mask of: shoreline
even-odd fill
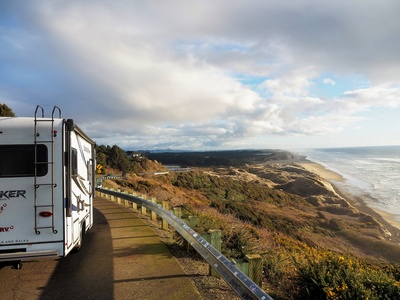
[[[363,198],[369,196],[355,195],[350,193],[342,188],[340,188],[334,183],[339,181],[339,183],[344,181],[344,177],[338,173],[335,172],[318,163],[312,161],[306,160],[302,160],[296,163],[300,165],[307,170],[317,175],[331,183],[334,188],[339,194],[360,211],[371,215],[376,218],[382,223],[382,221],[400,231],[400,222],[395,218],[400,216],[367,205]]]
[[[324,179],[328,181],[344,181],[344,177],[338,173],[335,172],[328,169],[322,165],[318,163],[311,161],[300,161],[302,162],[297,162],[297,163],[307,170],[318,175]]]

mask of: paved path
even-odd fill
[[[114,299],[202,299],[193,283],[190,279],[184,272],[178,262],[171,254],[167,247],[156,233],[139,218],[127,209],[122,207],[107,200],[97,198],[95,202],[95,207],[106,217],[111,233],[112,245],[113,249],[114,291]]]
[[[98,300],[151,299],[202,299],[188,275],[186,275],[177,261],[156,233],[137,216],[126,208],[101,198],[95,198],[94,226],[84,237],[83,245],[79,253],[71,253],[67,257],[54,260],[48,259],[29,262],[24,262],[22,269],[18,271],[12,269],[8,266],[0,266],[0,278],[1,286],[0,299],[4,300],[55,299],[94,299]]]

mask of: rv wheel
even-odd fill
[[[80,229],[79,238],[79,242],[75,245],[74,250],[76,252],[78,252],[81,248],[83,240],[83,231],[85,227],[85,224],[82,224]]]
[[[22,267],[22,261],[16,261],[18,262],[14,262],[13,266],[11,267],[16,270],[20,270]]]
[[[84,229],[85,231],[86,225],[84,221],[81,226],[81,229],[79,233],[79,243],[75,245],[74,251],[77,252],[80,250],[81,250],[83,239]]]

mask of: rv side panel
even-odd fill
[[[0,261],[12,261],[53,256],[66,256],[73,248],[81,248],[83,234],[93,226],[93,212],[95,152],[95,143],[82,132],[72,121],[59,118],[0,118]]]

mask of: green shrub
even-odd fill
[[[297,283],[300,291],[299,298],[302,299],[370,299],[400,299],[400,289],[392,275],[387,273],[383,270],[376,266],[369,265],[361,261],[348,256],[341,255],[337,253],[326,251],[318,251],[310,249],[304,259],[294,259],[297,272]]]

